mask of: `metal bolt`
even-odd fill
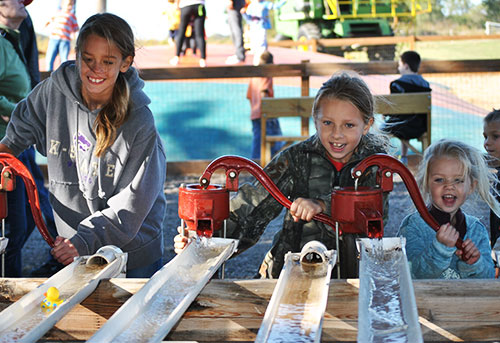
[[[362,174],[362,172],[358,170],[358,171],[355,172],[355,176],[358,177],[360,177]]]
[[[387,177],[391,177],[392,175],[393,174],[389,171],[386,171],[385,176]]]
[[[234,179],[236,177],[236,173],[234,171],[230,171],[229,173],[229,177],[232,179]]]

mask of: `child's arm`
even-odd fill
[[[483,224],[482,224],[476,219],[470,224],[468,222],[466,238],[464,245],[467,241],[471,241],[465,246],[463,254],[472,253],[472,255],[469,259],[473,257],[477,250],[479,252],[479,256],[474,263],[467,263],[469,262],[473,262],[473,260],[468,261],[467,256],[465,261],[460,260],[457,264],[457,267],[460,274],[461,278],[494,278],[495,272],[493,261],[491,257],[491,248],[487,231]]]
[[[230,200],[230,217],[227,223],[227,237],[239,239],[238,250],[238,254],[257,243],[262,234],[270,222],[282,212],[283,206],[257,181],[254,182],[242,184],[235,196]],[[293,196],[295,168],[293,166],[292,157],[289,151],[284,151],[278,155],[265,167],[265,171],[280,190],[286,196]]]
[[[325,211],[326,207],[325,203],[321,200],[301,198],[298,198],[291,203],[290,212],[295,222],[302,220],[309,222],[313,219],[314,215]]]
[[[406,217],[401,224],[398,235],[406,238],[406,250],[411,272],[413,278],[439,278],[444,271],[449,268],[456,248],[447,246],[439,242],[436,237],[436,232],[426,224],[417,212]]]
[[[471,239],[466,239],[463,243],[462,247],[464,248],[460,250],[457,250],[456,254],[466,263],[471,265],[477,262],[481,255],[479,250],[472,241]]]
[[[458,232],[452,225],[448,223],[441,226],[438,231],[437,230],[436,237],[437,241],[444,245],[448,247],[454,247],[459,237],[459,233]]]
[[[270,9],[274,9],[275,10],[280,8],[288,1],[286,0],[279,0],[281,1],[274,2],[271,7]]]

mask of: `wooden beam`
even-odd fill
[[[397,62],[393,61],[377,61],[375,62],[356,62],[289,64],[283,64],[256,66],[234,66],[212,67],[201,68],[197,67],[183,67],[155,68],[139,69],[140,75],[145,81],[156,81],[202,79],[237,78],[262,77],[295,77],[328,76],[340,70],[353,70],[363,75],[376,74],[397,74]],[[425,74],[440,73],[461,73],[484,72],[498,71],[500,68],[500,59],[495,59],[491,60],[471,60],[449,61],[430,61],[426,60],[421,63],[420,72]],[[41,72],[42,79],[47,78],[51,72]]]

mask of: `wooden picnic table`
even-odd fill
[[[500,339],[500,283],[496,280],[418,280],[413,282],[423,335],[426,342],[449,341],[457,342],[468,341],[490,341]],[[211,280],[165,339],[171,341],[228,342],[246,342],[254,340],[277,280]],[[149,279],[111,279],[102,281],[94,293],[79,305],[74,308],[45,335],[42,341],[84,341],[91,337],[131,295],[138,291]],[[359,279],[348,280],[332,280],[329,291],[329,298],[323,324],[322,342],[356,341],[357,333],[358,291]],[[46,279],[0,279],[0,311],[42,283]]]

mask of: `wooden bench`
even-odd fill
[[[264,166],[271,160],[271,145],[276,142],[286,142],[284,148],[296,142],[304,140],[310,136],[309,125],[314,97],[295,97],[291,98],[262,98],[262,105],[261,130],[261,165]],[[424,113],[427,115],[427,132],[417,139],[423,144],[421,150],[417,149],[407,141],[402,141],[414,152],[420,154],[431,144],[431,93],[405,93],[401,94],[375,95],[376,109],[376,113],[387,115],[410,115]],[[284,117],[297,117],[301,118],[300,135],[292,136],[270,136],[266,135],[266,120],[273,118],[282,118]]]

